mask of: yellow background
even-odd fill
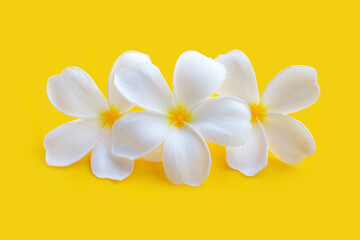
[[[359,116],[358,103],[360,82],[359,75],[359,5],[354,1],[239,1],[99,1],[13,1],[3,2],[0,10],[1,116],[1,154],[0,239],[124,239],[132,238],[147,239],[222,239],[226,238],[249,239],[353,239],[359,237]],[[270,155],[268,167],[255,177],[247,177],[228,167],[225,161],[225,148],[211,143],[212,167],[208,178],[201,187],[177,186],[170,183],[165,176],[162,164],[137,160],[132,175],[122,182],[98,179],[91,172],[88,156],[72,166],[61,168],[46,166],[42,141],[47,132],[72,119],[56,110],[49,102],[46,93],[47,78],[70,66],[79,66],[91,75],[102,91],[106,93],[108,75],[115,59],[126,50],[136,50],[149,54],[154,64],[158,66],[170,84],[174,65],[181,52],[195,50],[214,58],[233,49],[240,49],[248,55],[254,67],[261,93],[273,76],[286,67],[297,64],[308,65],[317,68],[321,94],[317,103],[293,116],[305,124],[313,134],[317,145],[317,153],[295,166],[286,165]]]

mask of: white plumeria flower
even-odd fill
[[[303,109],[315,103],[319,96],[320,92],[319,86],[317,82],[317,73],[314,68],[306,66],[292,66],[278,73],[268,85],[260,98],[254,71],[250,61],[244,53],[238,50],[234,50],[226,54],[220,55],[215,59],[219,62],[223,63],[227,71],[227,77],[223,84],[217,91],[219,95],[227,95],[239,97],[246,101],[249,105],[251,110],[253,127],[248,140],[244,145],[237,147],[228,147],[226,152],[228,165],[248,176],[253,176],[263,169],[267,165],[268,151],[269,147],[271,152],[281,160],[289,164],[297,164],[306,157],[311,155],[315,152],[316,148],[314,140],[311,134],[305,126],[297,120],[286,115]]]
[[[63,70],[61,74],[56,75],[49,78],[47,86],[47,93],[50,101],[55,108],[66,114],[80,119],[67,123],[56,128],[47,134],[44,140],[44,146],[46,150],[46,161],[49,165],[62,167],[70,165],[76,162],[82,158],[93,149],[91,156],[91,167],[94,175],[100,178],[108,178],[116,180],[122,180],[131,174],[133,167],[133,161],[125,158],[114,156],[111,151],[112,141],[112,126],[115,121],[123,116],[134,105],[128,102],[116,89],[114,85],[114,75],[115,71],[121,68],[129,68],[139,63],[151,63],[150,58],[145,54],[133,51],[128,51],[121,55],[114,64],[109,77],[108,86],[108,102],[105,98],[91,77],[81,69],[77,67],[69,67]]]
[[[131,102],[147,110],[139,112],[130,113],[117,121],[114,125],[113,131],[114,137],[113,154],[130,159],[137,159],[151,152],[163,143],[163,163],[166,174],[170,181],[176,184],[184,183],[193,186],[199,186],[208,176],[211,162],[209,150],[204,138],[222,145],[237,146],[244,143],[251,128],[251,115],[250,110],[246,103],[239,98],[231,97],[220,97],[207,99],[218,89],[227,75],[223,65],[195,51],[187,51],[180,56],[175,67],[173,81],[174,95],[170,90],[164,78],[157,67],[152,64],[139,64],[131,69],[119,69],[115,75],[115,85],[122,95]]]

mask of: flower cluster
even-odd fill
[[[125,52],[116,61],[109,75],[107,101],[88,73],[76,67],[65,68],[62,73],[49,78],[47,88],[48,97],[53,106],[65,114],[79,118],[56,128],[46,135],[44,142],[47,164],[54,166],[68,166],[79,160],[91,151],[91,168],[96,177],[122,180],[131,174],[134,164],[134,160],[142,157],[150,161],[162,161],[166,175],[170,181],[176,184],[185,184],[198,187],[208,177],[212,159],[206,142],[214,142],[227,147],[226,158],[229,166],[249,176],[255,175],[267,165],[268,148],[281,160],[293,165],[315,152],[315,143],[310,133],[302,123],[284,114],[295,112],[311,105],[318,99],[320,93],[315,69],[307,66],[292,66],[279,73],[269,84],[260,98],[254,72],[249,59],[240,50],[234,50],[218,57],[214,60],[194,51],[187,51],[180,56],[176,64],[173,77],[173,91],[172,93],[159,69],[152,63],[148,55],[134,51]],[[144,111],[128,112],[134,105],[141,107]],[[210,97],[217,92],[220,97]]]

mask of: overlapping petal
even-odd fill
[[[268,146],[265,132],[259,120],[258,124],[253,124],[248,140],[243,145],[236,147],[227,147],[226,152],[226,159],[229,166],[234,169],[238,170],[242,173],[247,176],[254,176],[259,172],[267,165],[268,151]]]
[[[317,80],[317,73],[314,68],[307,66],[292,66],[278,73],[268,85],[262,94],[261,101],[269,112],[287,114],[301,110],[315,103],[319,96],[320,90]]]
[[[228,53],[224,54],[218,56],[215,60],[220,62],[225,65],[226,71],[226,78],[224,82],[221,86],[216,92],[220,95],[227,95],[239,97],[245,101],[250,104],[254,103],[258,103],[260,99],[255,75],[254,70],[250,61],[244,53],[239,50],[233,50]]]
[[[105,98],[90,76],[83,70],[77,67],[68,67],[62,71],[62,73],[53,76],[48,79],[47,88],[47,94],[52,105],[61,112],[71,116],[82,118],[97,118],[101,116],[99,115],[109,107]]]
[[[251,118],[250,110],[247,104],[242,100],[238,98],[227,96],[223,97],[210,98],[202,102],[192,110],[191,121],[191,125],[199,131],[204,138],[221,145],[232,146],[237,146],[244,143],[248,136],[251,126],[250,122]]]
[[[174,98],[165,80],[160,71],[156,66],[152,64],[141,63],[130,69],[119,69],[115,74],[115,85],[122,95],[126,97],[129,101],[137,105],[150,111],[161,113],[167,112],[175,106]]]
[[[220,86],[223,82],[226,76],[226,72],[225,68],[222,64],[195,51],[187,51],[180,56],[175,67],[173,81],[173,89],[175,98],[178,103],[186,108],[190,108],[213,94]]]
[[[167,138],[164,143],[163,164],[164,164],[165,172],[170,181],[176,184],[184,183],[193,186],[199,186],[207,177],[209,173],[211,163],[209,150],[205,141],[196,130],[186,123],[182,128],[174,127],[171,129]]]
[[[159,146],[149,153],[143,156],[143,158],[149,161],[154,162],[161,162],[163,158],[163,143],[159,145]]]
[[[315,153],[316,149],[315,143],[313,138],[311,134],[305,126],[300,122],[295,119],[285,115],[281,114],[267,114],[263,124],[268,140],[270,150],[281,160],[289,164],[296,164],[302,161],[306,157],[311,155]]]
[[[102,121],[98,119],[80,119],[64,124],[54,129],[47,134],[44,140],[44,146],[46,150],[46,161],[48,165],[63,167],[61,166],[67,166],[74,163],[79,160],[87,154],[94,147],[98,140],[101,136],[104,128]]]
[[[105,131],[102,137],[93,150],[91,154],[91,163],[92,173],[99,178],[107,178],[115,180],[122,180],[129,176],[131,173],[134,165],[134,161],[120,157],[114,156],[112,153],[111,148],[113,143],[112,132],[110,127],[105,130]]]
[[[122,114],[123,113],[127,111],[134,106],[134,105],[126,100],[119,92],[116,88],[114,84],[114,76],[116,71],[121,68],[131,68],[137,64],[140,63],[151,63],[150,57],[146,54],[140,52],[134,51],[127,51],[120,55],[115,62],[112,68],[109,76],[108,85],[108,102],[113,105],[117,108],[121,110]]]
[[[164,140],[171,126],[169,120],[165,116],[147,111],[142,111],[140,112],[134,112],[128,114],[116,121],[113,127],[113,133],[115,140],[112,149],[113,155],[119,156],[133,160],[141,157],[149,153],[159,146]]]

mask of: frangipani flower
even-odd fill
[[[227,75],[223,65],[195,51],[187,51],[180,56],[175,67],[173,80],[174,96],[169,88],[164,78],[157,67],[151,64],[138,64],[130,69],[119,69],[115,75],[115,85],[122,95],[131,102],[147,110],[139,112],[130,113],[115,122],[113,130],[114,137],[113,154],[130,159],[137,159],[151,152],[164,142],[163,147],[163,161],[165,172],[170,181],[176,184],[184,183],[193,186],[198,186],[207,178],[211,163],[209,150],[204,138],[222,145],[237,146],[244,143],[251,128],[251,115],[248,106],[240,99],[232,97],[220,97],[207,99],[218,89]]]
[[[100,178],[108,178],[118,180],[122,180],[131,174],[133,167],[133,161],[113,155],[111,151],[112,141],[112,126],[115,121],[123,116],[133,105],[126,100],[116,89],[114,85],[114,75],[115,71],[121,68],[128,68],[139,63],[151,63],[150,58],[141,52],[129,51],[121,55],[114,64],[109,77],[108,86],[108,102],[105,98],[90,76],[80,68],[76,67],[69,67],[65,69],[59,74],[49,78],[47,86],[47,93],[50,101],[55,108],[66,114],[80,119],[67,123],[56,128],[47,134],[44,140],[44,146],[46,150],[46,161],[49,165],[62,167],[70,165],[78,161],[93,149],[91,156],[91,167],[94,174]]]
[[[253,126],[248,140],[244,145],[237,147],[228,147],[226,152],[228,165],[248,176],[253,176],[263,169],[267,164],[268,152],[268,148],[281,160],[289,164],[297,164],[306,157],[311,155],[315,152],[316,148],[314,140],[311,134],[305,126],[295,119],[286,115],[303,109],[315,103],[319,97],[320,91],[317,81],[317,73],[314,68],[306,66],[292,66],[278,73],[268,85],[260,98],[254,71],[252,66],[249,60],[245,54],[238,50],[234,50],[226,54],[220,55],[215,59],[219,62],[223,63],[227,71],[227,77],[223,84],[217,91],[219,95],[226,95],[235,96],[243,99],[249,104],[252,115],[251,121]]]

